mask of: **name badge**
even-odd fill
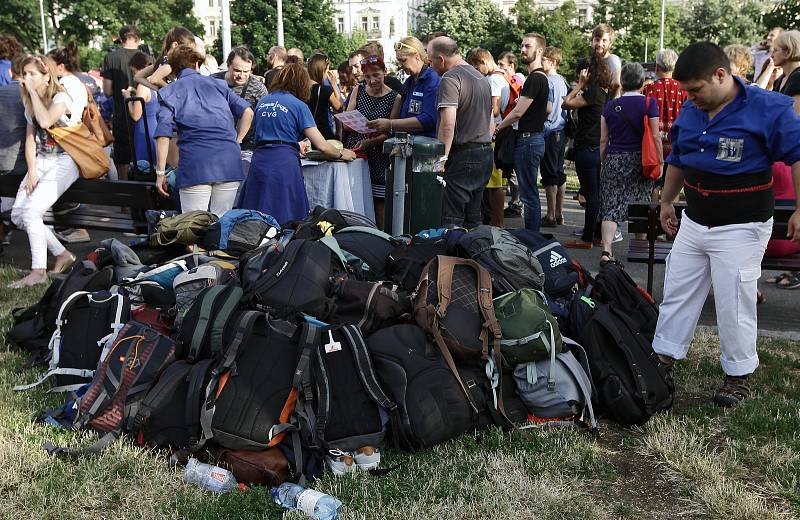
[[[720,138],[718,144],[718,149],[716,159],[727,162],[741,162],[743,153],[744,139],[736,138]]]
[[[422,100],[412,97],[409,102],[409,108],[408,112],[411,114],[420,114],[422,110]]]

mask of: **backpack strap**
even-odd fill
[[[590,432],[595,439],[599,437],[599,431],[597,422],[593,411],[592,398],[595,393],[588,362],[588,356],[582,346],[568,337],[562,336],[562,340],[570,346],[570,351],[581,367],[584,373],[585,378],[581,378],[578,374],[572,373],[582,391],[584,397],[585,407],[584,411],[588,411]],[[565,363],[564,365],[568,370],[572,371],[572,367]],[[588,387],[585,383],[588,382]]]
[[[325,236],[318,240],[328,247],[338,258],[344,267],[348,266],[347,260],[336,239],[332,236]]]
[[[189,448],[193,450],[199,445],[202,434],[201,417],[202,400],[204,395],[203,388],[205,377],[208,372],[213,360],[207,359],[199,362],[192,367],[187,377],[189,383],[186,395],[186,427],[189,434]]]
[[[337,230],[335,234],[339,234],[353,232],[359,232],[369,234],[380,238],[392,243],[397,243],[397,239],[390,235],[382,231],[375,228],[364,226],[349,226],[339,230]]]
[[[224,293],[225,300],[221,308],[214,318],[210,333],[209,343],[212,354],[220,353],[223,349],[223,337],[225,326],[234,312],[238,307],[243,294],[242,288],[235,286],[224,286],[229,290]]]
[[[209,344],[212,353],[222,352],[222,338],[225,325],[238,306],[242,296],[242,289],[235,286],[218,285],[208,288],[202,299],[198,318],[187,354],[187,359],[192,363],[200,353],[207,332],[210,327]],[[212,320],[212,315],[215,304],[222,298],[222,306]]]

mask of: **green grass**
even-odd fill
[[[687,361],[677,365],[678,402],[672,413],[658,416],[641,428],[623,429],[603,422],[600,441],[594,442],[582,430],[530,430],[508,433],[493,429],[478,436],[468,435],[416,455],[384,450],[384,466],[401,466],[382,479],[363,474],[336,479],[329,475],[314,486],[339,498],[344,504],[343,519],[612,519],[621,518],[668,519],[677,518],[763,519],[800,518],[800,343],[763,339],[759,344],[762,365],[753,378],[754,396],[735,410],[719,410],[708,403],[720,379],[717,337],[699,331]],[[94,436],[87,432],[67,432],[32,424],[31,417],[42,409],[59,405],[61,397],[41,391],[14,393],[11,386],[35,378],[34,372],[16,373],[25,356],[11,349],[2,339],[0,343],[0,477],[0,518],[27,519],[98,518],[190,518],[194,519],[245,518],[282,518],[282,511],[271,503],[267,489],[254,489],[217,497],[182,483],[181,471],[169,468],[166,454],[143,450],[121,440],[101,456],[73,461],[50,458],[40,447],[45,440],[72,447],[88,444]],[[42,288],[18,292],[4,287],[16,274],[0,268],[0,333],[10,327],[9,309],[34,303]],[[303,518],[295,512],[286,518]]]

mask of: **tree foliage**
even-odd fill
[[[0,5],[0,34],[14,35],[27,51],[41,51],[42,39],[39,5],[37,0],[1,0]],[[49,36],[53,30],[47,18],[46,23],[46,29]],[[48,11],[50,0],[45,2],[45,10]]]
[[[347,38],[336,32],[334,21],[334,9],[329,0],[293,0],[283,3],[284,35],[284,44],[286,48],[299,47],[308,57],[317,49],[323,50],[329,55],[333,67],[346,58],[349,51],[364,44],[363,33],[356,33],[353,38]],[[277,11],[275,2],[264,0],[237,0],[231,4],[232,44],[246,44],[262,65],[269,48],[277,44]],[[221,42],[219,37],[214,45],[214,53],[221,59]]]
[[[661,11],[661,0],[600,0],[595,12],[594,24],[604,22],[609,24],[616,30],[612,51],[625,60],[634,61],[654,61],[656,53],[659,47]],[[664,46],[679,51],[689,43],[681,28],[680,10],[667,2],[665,12]],[[647,46],[647,55],[644,54]]]
[[[763,38],[765,30],[762,24],[764,15],[767,9],[766,3],[762,0],[692,0],[681,17],[679,24],[689,42],[704,41],[710,41],[722,46],[735,43],[749,45]]]
[[[519,30],[508,18],[504,17],[498,7],[489,0],[432,0],[425,5],[426,17],[417,29],[417,36],[421,39],[431,32],[443,32],[458,42],[462,54],[466,53],[470,48],[477,47],[487,48],[493,55],[504,50],[516,49],[519,45]]]
[[[548,46],[553,46],[560,49],[562,56],[562,60],[559,72],[563,75],[573,78],[577,75],[575,71],[577,62],[581,57],[587,55],[589,51],[588,38],[588,27],[581,27],[578,23],[578,14],[575,2],[571,0],[567,0],[564,4],[550,12],[535,6],[532,0],[519,0],[514,8],[520,35],[531,32],[542,34],[545,38]],[[515,44],[519,47],[519,41]]]
[[[793,28],[796,29],[800,28],[800,2],[797,0],[783,0],[764,16],[764,26],[765,32],[773,27]]]

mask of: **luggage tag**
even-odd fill
[[[329,338],[329,342],[325,344],[325,353],[328,354],[335,352],[342,351],[342,346],[340,342],[334,340],[331,330],[328,331]]]

